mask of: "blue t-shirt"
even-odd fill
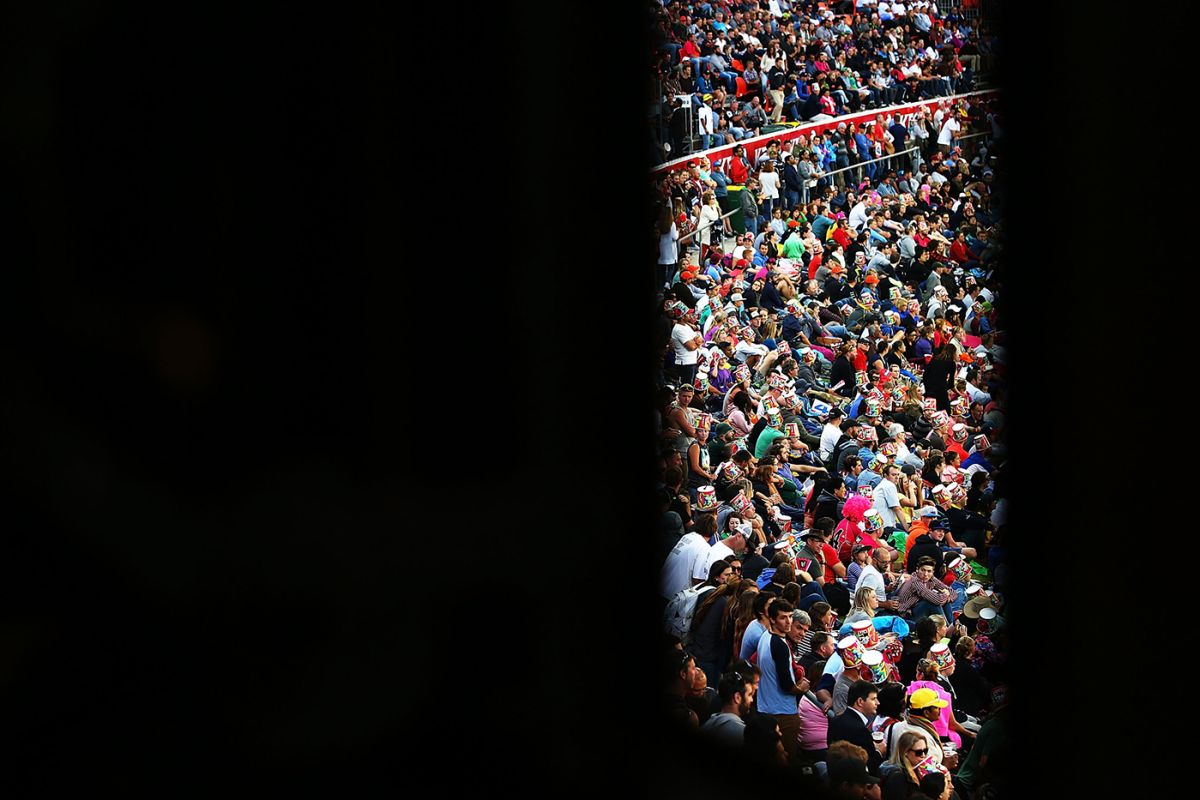
[[[718,184],[714,191],[714,196],[719,197],[726,197],[728,193],[727,188],[729,182],[728,179],[722,172],[714,170],[710,175],[711,179]]]
[[[757,665],[761,671],[761,675],[757,697],[758,712],[766,714],[796,714],[798,710],[798,696],[785,691],[785,687],[780,685],[779,673],[786,669],[791,675],[791,649],[783,638],[767,633],[760,638],[757,651]],[[788,659],[785,664],[782,659]]]
[[[873,488],[882,481],[882,476],[868,469],[864,469],[858,476],[858,486],[861,487],[865,486]]]
[[[739,654],[739,659],[746,660],[756,651],[760,637],[765,633],[765,627],[757,618],[748,625],[743,637],[742,645]]]
[[[977,452],[967,457],[961,464],[961,469],[965,470],[975,464],[979,464],[990,474],[994,468],[984,457],[981,453]]]

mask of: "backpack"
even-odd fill
[[[666,633],[673,635],[679,638],[685,646],[689,643],[692,621],[700,598],[709,591],[716,590],[713,586],[704,584],[679,591],[668,603],[664,613],[664,625]]]

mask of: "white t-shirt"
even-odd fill
[[[669,232],[665,234],[661,234],[659,243],[660,249],[658,263],[661,265],[674,264],[678,262],[678,244],[679,232],[676,224],[673,221]]]
[[[675,354],[675,364],[680,365],[693,365],[697,363],[698,357],[698,350],[688,350],[686,343],[692,341],[697,335],[692,327],[676,321],[672,331],[671,339]]]
[[[838,426],[826,423],[822,431],[818,454],[823,459],[828,458],[841,435],[842,431]]]
[[[713,114],[712,109],[705,104],[702,104],[697,111],[698,134],[712,134],[714,130]]]
[[[851,210],[848,221],[851,227],[857,231],[861,231],[863,227],[868,223],[869,219],[866,210],[865,202],[859,201]]]
[[[702,562],[698,559],[693,574],[693,578],[700,580],[707,580],[709,572],[712,566],[717,560],[726,559],[733,556],[735,552],[721,541],[710,547],[707,557]]]
[[[940,130],[937,142],[940,145],[947,145],[951,144],[953,134],[958,132],[962,128],[954,116],[950,116]]]
[[[897,489],[890,481],[882,480],[873,488],[873,504],[882,517],[885,525],[895,527],[898,521],[895,513],[892,509],[899,506],[899,501]]]
[[[762,171],[759,176],[759,181],[761,185],[761,192],[760,197],[763,199],[773,199],[779,197],[779,172]]]
[[[757,354],[764,357],[769,351],[765,345],[754,344],[740,339],[735,349],[735,358],[740,362],[745,362],[748,357],[753,354]]]
[[[700,534],[692,532],[684,535],[675,546],[667,558],[662,569],[660,591],[661,596],[668,600],[680,591],[692,586],[691,579],[697,567],[697,561],[703,563],[711,547]]]

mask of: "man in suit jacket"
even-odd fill
[[[868,681],[860,680],[849,689],[846,711],[829,722],[827,741],[830,745],[837,741],[844,740],[861,747],[868,753],[868,771],[873,775],[878,775],[879,767],[883,760],[881,749],[873,741],[869,725],[876,714],[878,703],[876,687]]]
[[[796,156],[789,153],[786,157],[786,161],[783,171],[784,193],[785,199],[784,208],[789,211],[801,202],[804,186],[798,169]]]

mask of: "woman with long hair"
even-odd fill
[[[743,581],[727,581],[702,597],[693,615],[688,650],[695,656],[697,666],[706,674],[710,685],[715,685],[728,664],[731,656],[732,640],[722,636],[722,623],[727,607],[737,595],[737,590]]]
[[[748,589],[741,592],[730,614],[731,618],[733,644],[730,650],[731,658],[738,656],[743,637],[748,627],[756,618],[755,604],[759,602],[758,598],[762,594],[755,585],[752,591]]]
[[[719,232],[716,226],[720,222],[721,212],[714,193],[707,191],[702,194],[702,200],[697,216],[696,227],[699,232],[697,236],[700,246],[699,264],[705,265],[711,246],[719,243]]]
[[[881,786],[882,800],[907,800],[919,787],[919,777],[915,770],[916,766],[929,755],[929,748],[924,735],[919,732],[910,730],[902,734],[893,746],[891,754],[886,763],[896,767],[888,773]]]
[[[659,237],[659,250],[657,279],[660,286],[665,286],[675,272],[679,260],[678,243],[680,232],[672,216],[671,207],[664,202],[661,209],[657,225],[657,230]]]
[[[748,436],[756,420],[751,409],[751,400],[749,394],[744,391],[740,391],[733,395],[730,405],[732,406],[728,413],[726,421],[734,430],[738,438]]]
[[[879,605],[879,601],[874,589],[868,586],[858,588],[854,594],[850,611],[843,624],[873,619],[875,612]]]

